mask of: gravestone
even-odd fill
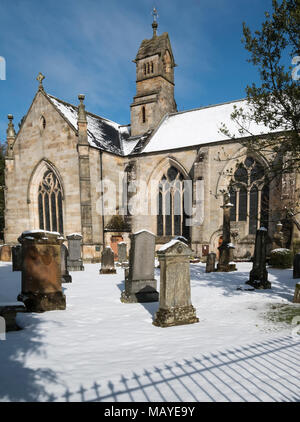
[[[63,243],[61,246],[61,282],[64,283],[70,283],[72,282],[72,278],[67,268],[67,261],[69,253],[68,254],[68,249]]]
[[[266,256],[267,234],[267,229],[261,227],[256,233],[255,248],[254,252],[253,267],[250,273],[250,279],[245,283],[257,289],[271,289],[271,284],[268,280],[268,273],[266,269]]]
[[[17,245],[12,247],[12,270],[13,272],[18,271],[22,271],[22,249],[21,245]]]
[[[125,242],[121,242],[119,243],[118,244],[118,261],[121,265],[127,261],[127,244]]]
[[[81,251],[82,236],[79,234],[75,233],[67,236],[68,244],[68,249],[69,255],[67,258],[67,267],[68,271],[84,271],[84,269],[82,257],[82,249]]]
[[[300,303],[300,283],[297,283],[295,287],[295,292],[294,296],[293,303]]]
[[[208,273],[216,271],[215,265],[216,261],[216,254],[212,252],[207,255],[206,268],[206,273]]]
[[[114,264],[114,253],[111,247],[109,246],[108,246],[104,248],[101,255],[101,265],[100,274],[116,274],[116,270]]]
[[[3,245],[0,250],[0,261],[7,262],[11,262],[12,258],[11,247],[8,245]]]
[[[295,254],[293,264],[293,279],[300,278],[300,253],[296,253],[298,254]]]
[[[230,222],[230,209],[234,206],[230,202],[230,197],[229,193],[224,193],[224,201],[221,207],[223,210],[223,236],[222,244],[218,247],[219,251],[219,261],[217,267],[217,272],[225,272],[236,271],[236,266],[233,262],[233,251],[236,247],[231,243]]]
[[[22,271],[22,293],[18,296],[18,300],[24,303],[28,312],[42,312],[54,310],[64,310],[66,307],[66,299],[62,292],[61,281],[61,245],[64,240],[58,233],[43,231],[34,231],[30,232],[23,232],[18,240],[22,246],[22,254],[23,258]]]
[[[157,283],[154,277],[155,257],[155,236],[153,233],[143,230],[134,234],[130,235],[131,243],[129,258],[129,267],[127,271],[125,269],[125,290],[122,292],[121,299],[122,303],[151,302],[158,301],[159,295],[157,291]]]
[[[21,312],[21,313],[26,311],[24,304],[20,303],[10,303],[4,304],[0,303],[0,318],[3,318],[5,322],[4,327],[0,327],[0,335],[3,334],[3,328],[5,328],[4,332],[15,331],[19,330],[20,329],[17,324],[16,321],[16,317],[17,313]]]
[[[172,240],[161,248],[157,252],[160,265],[160,298],[159,309],[155,316],[153,325],[162,327],[166,327],[179,325],[192,324],[198,322],[195,309],[191,303],[190,270],[190,257],[193,251],[184,243],[177,240]]]

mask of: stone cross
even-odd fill
[[[223,239],[222,243],[219,247],[219,262],[217,266],[217,271],[221,272],[225,272],[236,271],[236,266],[233,262],[233,251],[236,247],[231,243],[230,222],[230,211],[233,205],[230,202],[230,196],[227,191],[224,195],[224,202],[221,207],[223,210]]]
[[[100,274],[116,274],[116,270],[114,264],[114,253],[111,247],[109,246],[108,246],[103,249],[101,257],[101,265]]]
[[[147,230],[144,230],[130,235],[131,243],[129,258],[129,266],[128,270],[125,270],[125,290],[122,292],[121,299],[122,303],[151,302],[158,301],[159,296],[157,290],[157,283],[154,277],[155,257],[155,235]]]
[[[54,310],[64,310],[66,307],[66,299],[62,292],[61,281],[61,245],[65,239],[57,233],[44,231],[23,232],[18,240],[22,246],[22,254],[23,258],[22,271],[22,290],[17,299],[25,304],[27,311],[32,312],[42,312]]]
[[[178,325],[192,324],[198,322],[195,309],[191,303],[190,270],[190,258],[192,251],[186,244],[177,240],[172,240],[158,250],[158,255],[160,266],[160,298],[159,309],[155,316],[153,325],[162,327],[166,327]]]
[[[254,252],[253,267],[250,273],[250,279],[245,283],[257,289],[271,289],[271,284],[268,280],[268,273],[266,269],[266,255],[267,233],[267,228],[261,227],[256,233],[255,248]]]
[[[43,81],[45,78],[45,77],[40,71],[38,75],[37,77],[38,78],[36,78],[39,83],[39,88],[43,88]]]

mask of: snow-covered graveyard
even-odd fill
[[[252,265],[248,263],[237,263],[237,271],[226,273],[219,272],[205,273],[205,264],[199,263],[190,265],[192,303],[195,308],[199,323],[165,328],[156,327],[152,323],[159,306],[159,302],[145,303],[122,303],[120,297],[124,287],[124,269],[117,266],[117,274],[99,275],[99,264],[86,264],[85,271],[71,272],[72,283],[62,285],[67,304],[66,310],[41,313],[23,313],[17,315],[17,323],[23,330],[6,333],[6,341],[0,341],[0,401],[130,401],[166,402],[172,401],[298,401],[300,394],[300,341],[296,325],[291,324],[300,314],[300,305],[292,304],[296,281],[292,275],[292,269],[284,270],[268,269],[272,289],[248,291],[246,285]],[[0,290],[1,302],[14,302],[21,290],[21,272],[12,272],[10,263],[0,262]],[[155,273],[159,288],[160,273],[157,267]]]

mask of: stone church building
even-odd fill
[[[13,124],[13,116],[9,115],[7,134],[5,209],[5,243],[13,245],[24,230],[42,229],[59,232],[65,236],[75,232],[83,235],[83,257],[86,262],[99,262],[103,245],[111,245],[115,252],[117,243],[122,240],[128,243],[130,233],[145,229],[155,233],[158,246],[178,235],[187,237],[196,256],[205,256],[209,252],[216,252],[221,240],[223,217],[223,191],[230,189],[232,206],[231,214],[232,241],[236,245],[236,257],[249,257],[253,250],[256,229],[263,225],[268,228],[270,235],[274,232],[276,223],[270,219],[274,193],[263,177],[264,157],[249,155],[239,142],[239,134],[230,117],[234,107],[248,107],[244,100],[179,112],[174,97],[174,70],[176,66],[168,33],[157,35],[157,22],[153,21],[153,38],[143,40],[134,61],[136,65],[136,94],[130,106],[131,114],[131,125],[123,126],[85,110],[83,94],[78,96],[79,104],[75,106],[52,96],[44,90],[43,75],[39,74],[39,88],[17,134]],[[223,123],[237,136],[235,140],[227,137],[219,131]],[[253,125],[250,130],[256,134],[267,133],[267,128]],[[192,208],[198,210],[192,219],[189,212]],[[130,213],[128,204],[134,204]]]

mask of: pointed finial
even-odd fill
[[[15,138],[16,134],[14,127],[13,121],[13,117],[14,118],[12,114],[10,114],[7,116],[9,121],[7,131],[7,138]]]
[[[39,80],[39,89],[43,89],[43,81],[45,78],[45,77],[40,71],[39,73],[36,79],[37,79],[38,82]]]
[[[85,106],[83,102],[85,98],[85,95],[80,94],[79,96],[78,94],[78,98],[80,102],[80,103],[78,107],[78,122],[85,123],[87,122],[86,115]]]
[[[153,8],[152,14],[153,18],[152,29],[153,27],[153,37],[156,37],[157,35],[158,22],[157,24],[158,13],[156,8]]]

